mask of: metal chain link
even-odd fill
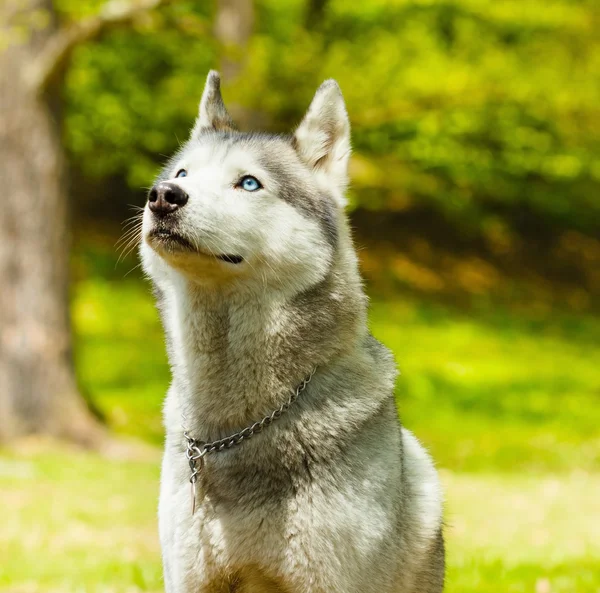
[[[186,455],[191,471],[190,482],[192,486],[192,514],[195,509],[195,485],[203,465],[203,457],[210,453],[223,451],[241,443],[241,442],[250,438],[255,434],[259,434],[266,427],[270,426],[273,422],[281,417],[298,398],[308,385],[316,371],[315,367],[284,403],[262,419],[231,435],[221,439],[210,442],[201,441],[190,436],[188,431],[184,430],[184,437],[187,442]],[[200,461],[200,467],[196,466]]]

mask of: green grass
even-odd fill
[[[131,593],[139,591],[160,591],[162,587],[159,549],[156,532],[156,504],[159,466],[158,451],[143,460],[119,460],[102,458],[95,454],[78,452],[41,443],[26,451],[6,452],[0,459],[0,504],[4,510],[0,535],[0,590],[23,593],[79,592],[94,593]],[[521,475],[465,474],[443,471],[442,477],[447,494],[448,593],[534,593],[536,584],[548,578],[552,593],[598,593],[600,582],[597,493],[600,489],[600,476],[577,472],[566,475],[549,475],[541,478]]]
[[[43,443],[30,452],[15,454],[8,453],[0,458],[0,503],[4,509],[0,533],[0,589],[27,593],[60,591],[65,592],[160,591],[162,587],[156,524],[156,502],[158,494],[158,463],[155,456],[151,461],[124,461],[116,459],[105,459],[93,454],[77,452]]]
[[[400,412],[403,419],[427,443],[441,466],[463,471],[567,471],[574,467],[591,470],[600,470],[600,324],[597,319],[550,316],[543,320],[499,313],[459,314],[443,308],[405,303],[376,303],[371,310],[372,330],[379,339],[393,349],[402,372],[397,389]]]
[[[402,419],[428,446],[439,465],[447,496],[448,593],[600,593],[600,377],[600,322],[591,316],[517,314],[486,309],[465,314],[448,308],[405,301],[372,303],[371,324],[374,334],[394,351],[402,372],[396,390]],[[170,380],[162,333],[148,286],[135,279],[88,279],[77,284],[73,302],[78,376],[85,393],[117,434],[141,439],[152,446],[140,455],[127,448],[106,458],[50,443],[33,443],[0,453],[0,590],[15,593],[127,593],[163,590],[156,522],[162,399]]]

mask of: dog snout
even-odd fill
[[[166,182],[160,182],[151,189],[148,196],[148,205],[150,210],[157,216],[163,216],[174,212],[178,209],[186,204],[189,198],[188,194],[177,184]]]

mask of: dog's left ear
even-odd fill
[[[293,145],[301,159],[333,188],[340,204],[345,206],[345,199],[343,195],[348,183],[348,163],[351,150],[350,141],[350,125],[345,105],[341,91],[336,81],[331,79],[324,82],[318,89],[304,118],[294,134]]]
[[[209,130],[225,131],[230,130],[235,130],[235,125],[225,107],[222,97],[220,87],[220,76],[217,71],[211,70],[208,75],[199,108],[199,114],[192,131],[192,137],[196,137],[204,131]]]

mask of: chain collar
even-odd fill
[[[201,441],[190,436],[189,431],[184,428],[183,436],[186,440],[186,457],[188,461],[191,473],[190,477],[192,504],[192,515],[195,511],[196,501],[196,485],[198,477],[204,466],[204,457],[210,453],[217,453],[240,444],[244,441],[261,432],[288,411],[291,406],[305,389],[316,371],[316,366],[310,373],[291,394],[286,401],[268,415],[248,426],[240,431],[221,439],[210,442]]]

